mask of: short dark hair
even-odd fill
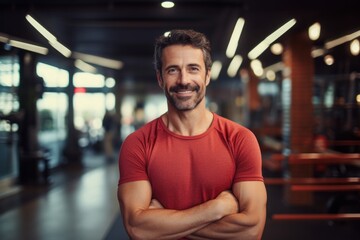
[[[195,31],[191,29],[185,30],[176,29],[170,31],[166,36],[162,35],[157,38],[155,42],[154,59],[155,70],[159,71],[161,74],[162,64],[162,50],[168,46],[181,44],[179,45],[190,45],[194,47],[202,50],[204,58],[204,62],[206,67],[206,71],[210,70],[212,65],[211,50],[210,42],[206,36],[202,33]]]

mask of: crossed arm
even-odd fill
[[[152,193],[149,181],[137,181],[121,184],[118,189],[118,198],[125,227],[131,239],[179,239],[185,237],[189,239],[260,239],[264,228],[266,211],[266,191],[263,182],[240,182],[233,185],[232,193],[225,191],[220,194],[217,198],[185,210],[177,210],[165,209],[155,200],[151,199]]]

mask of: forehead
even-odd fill
[[[162,56],[163,65],[176,64],[182,63],[195,64],[204,65],[204,59],[202,50],[198,48],[193,47],[190,45],[171,45],[163,49]]]

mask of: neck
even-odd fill
[[[180,135],[187,136],[193,136],[201,134],[205,132],[210,126],[212,122],[213,118],[213,114],[208,110],[204,108],[203,110],[190,111],[186,111],[182,112],[169,110],[168,112],[164,114],[162,118],[165,124],[170,131]]]

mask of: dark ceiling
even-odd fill
[[[68,61],[51,47],[47,42],[25,19],[25,14],[30,14],[52,33],[56,36],[59,41],[73,51],[101,56],[122,61],[124,65],[121,70],[115,70],[98,67],[99,71],[108,76],[113,76],[120,81],[129,79],[141,82],[154,81],[154,72],[152,62],[153,47],[154,39],[159,35],[173,28],[191,28],[205,33],[212,40],[213,56],[214,60],[222,60],[224,68],[220,76],[227,79],[226,70],[229,61],[224,54],[236,20],[241,16],[246,20],[237,52],[245,58],[244,64],[248,63],[246,57],[248,52],[268,35],[283,24],[293,18],[297,20],[296,26],[278,40],[281,41],[294,32],[305,31],[314,21],[319,21],[322,25],[322,32],[321,37],[316,44],[321,45],[326,41],[360,30],[360,19],[359,15],[360,1],[341,0],[335,3],[328,1],[323,1],[241,0],[175,0],[175,7],[171,9],[163,9],[160,5],[160,0],[49,0],[26,1],[16,0],[0,0],[0,32],[45,46],[50,50],[49,55],[40,59],[61,67]],[[281,60],[279,56],[273,56],[268,50],[258,58],[263,61],[264,67],[273,64]],[[354,63],[359,64],[359,55]],[[360,66],[353,66],[358,70]]]

